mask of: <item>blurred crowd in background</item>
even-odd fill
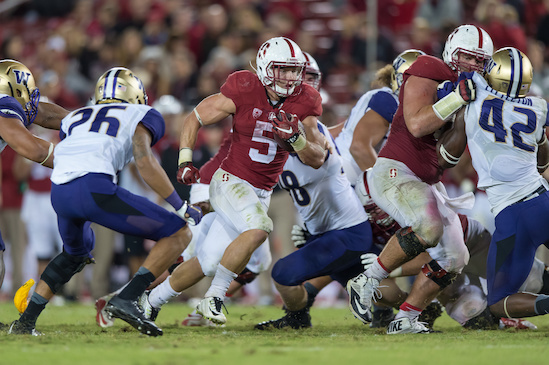
[[[495,49],[512,45],[527,54],[534,66],[534,81],[531,92],[542,97],[549,95],[549,0],[377,0],[377,25],[367,8],[376,2],[368,0],[49,0],[8,0],[0,3],[0,58],[19,60],[32,70],[42,97],[71,110],[89,103],[98,77],[110,67],[123,66],[131,69],[144,81],[150,104],[159,109],[166,119],[166,136],[157,146],[158,157],[183,198],[188,199],[189,188],[175,182],[180,127],[185,115],[202,99],[217,92],[232,71],[252,68],[258,47],[270,37],[288,36],[316,59],[322,72],[323,108],[322,120],[328,127],[344,120],[359,97],[368,90],[375,71],[392,61],[403,49],[416,48],[439,58],[448,34],[459,24],[477,24],[492,36]],[[34,189],[48,194],[48,173],[23,174],[22,164],[8,148],[2,153],[2,192],[0,204],[0,227],[10,252],[5,255],[8,268],[0,300],[11,299],[14,291],[30,277],[38,278],[41,266],[58,252],[36,254],[41,249],[28,242],[38,219],[21,213],[25,195]],[[137,268],[153,242],[136,242],[134,238],[120,236],[97,226],[96,264],[90,267],[65,288],[64,297],[71,300],[90,300],[104,295],[126,282]],[[294,249],[289,236],[294,220],[293,205],[284,191],[280,203],[273,197],[270,212],[276,226],[271,238],[274,262]],[[231,126],[230,120],[201,130],[195,153],[200,165],[212,157]],[[253,303],[274,301],[269,274],[263,273],[256,288],[251,286],[243,300]],[[121,176],[121,183],[137,189],[144,188],[131,168]],[[367,49],[375,44],[376,62],[367,62]],[[43,237],[55,247],[62,247],[56,237]]]

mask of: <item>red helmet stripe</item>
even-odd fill
[[[479,41],[478,48],[482,48],[483,46],[483,34],[481,28],[475,25],[476,29],[477,28],[479,35]]]
[[[295,51],[293,46],[289,39],[285,38],[284,39],[288,45],[290,49],[291,55],[292,57],[296,57]]]

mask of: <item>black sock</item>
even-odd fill
[[[535,310],[536,314],[541,315],[548,314],[549,312],[549,295],[539,294],[535,301]]]
[[[317,295],[320,291],[310,283],[305,281],[304,286],[306,291],[308,295],[306,307],[304,308],[310,308],[313,304]]]
[[[127,286],[118,295],[120,299],[131,300],[136,300],[147,288],[155,279],[155,277],[147,268],[141,267]]]
[[[45,308],[48,301],[43,297],[37,293],[33,293],[33,294],[27,308],[21,316],[19,320],[22,324],[23,323],[34,326],[38,317]]]

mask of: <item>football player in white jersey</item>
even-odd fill
[[[310,283],[302,284],[307,280],[328,275],[342,284],[346,284],[347,280],[363,270],[360,260],[360,254],[379,251],[373,248],[371,230],[366,213],[343,171],[341,158],[334,147],[323,164],[318,170],[303,164],[297,155],[291,154],[285,164],[279,182],[281,187],[288,190],[301,217],[311,237],[303,247],[278,261],[273,267],[272,277],[285,305],[286,315],[277,320],[268,321],[255,325],[256,329],[278,328],[290,327],[295,329],[311,327],[309,309],[318,290]],[[319,129],[327,137],[330,131],[318,121]]]
[[[532,83],[533,69],[527,56],[516,48],[508,47],[496,51],[486,68],[486,80],[477,74],[472,75],[478,97],[462,113],[458,114],[453,128],[438,141],[439,161],[450,165],[458,159],[467,144],[471,154],[473,165],[479,176],[478,188],[486,191],[495,219],[496,228],[491,241],[487,264],[488,304],[493,313],[507,318],[527,317],[549,313],[549,295],[538,295],[519,291],[533,264],[536,250],[540,244],[549,242],[549,230],[545,229],[549,212],[549,183],[540,175],[549,165],[549,149],[545,129],[549,123],[547,102],[542,98],[526,96]]]
[[[66,112],[63,108],[51,103],[39,103],[40,95],[39,90],[36,86],[33,75],[27,67],[18,61],[6,59],[0,61],[0,152],[8,145],[20,155],[26,158],[51,168],[53,164],[53,154],[54,144],[37,137],[28,131],[27,127],[33,123],[52,129],[59,129],[59,121]],[[3,283],[5,270],[3,256],[5,245],[0,235],[0,289]]]
[[[137,303],[138,298],[152,282],[174,262],[190,241],[191,234],[186,222],[197,223],[201,217],[201,212],[183,202],[151,151],[151,147],[163,136],[165,127],[163,117],[147,104],[147,97],[141,80],[129,69],[118,67],[109,70],[100,77],[96,85],[95,95],[96,105],[80,108],[70,113],[62,120],[60,135],[62,140],[55,149],[51,197],[53,206],[58,216],[58,227],[63,240],[63,252],[54,258],[45,269],[26,309],[19,319],[12,323],[9,334],[35,334],[36,320],[54,294],[76,273],[82,270],[86,264],[93,262],[94,235],[89,223],[94,222],[121,233],[144,237],[157,242],[133,278],[120,293],[110,300],[106,309],[114,317],[123,319],[142,333],[152,336],[162,335],[162,330],[146,318]],[[116,185],[116,176],[133,158],[144,181],[173,207],[176,212],[171,212],[142,197],[133,194]]]

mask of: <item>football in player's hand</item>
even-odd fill
[[[290,152],[294,152],[294,150],[291,144],[283,139],[277,134],[273,132],[274,138],[280,148],[286,151]],[[303,123],[299,120],[298,125],[301,134],[305,137],[305,131]]]

